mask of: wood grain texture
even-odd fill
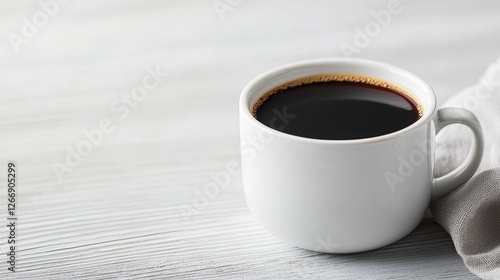
[[[254,76],[273,67],[298,60],[342,55],[340,42],[352,43],[357,28],[373,19],[369,12],[384,9],[388,1],[244,1],[220,19],[211,1],[141,1],[137,0],[83,1],[73,0],[60,8],[54,17],[15,52],[8,38],[9,32],[21,33],[24,17],[30,19],[41,9],[37,1],[5,1],[0,4],[0,34],[5,34],[0,43],[0,115],[1,179],[5,182],[5,162],[14,160],[19,164],[18,243],[17,274],[7,273],[5,258],[7,229],[0,226],[0,279],[409,279],[476,279],[465,268],[449,237],[428,215],[414,232],[397,243],[375,251],[351,255],[330,255],[311,252],[289,246],[266,233],[251,216],[245,205],[240,174],[232,175],[228,185],[215,191],[209,200],[200,199],[199,194],[213,180],[209,173],[224,171],[228,162],[239,161],[237,100],[242,87]],[[403,10],[356,56],[394,63],[420,75],[433,86],[441,101],[476,81],[488,64],[500,55],[499,20],[500,6],[497,1],[458,2],[454,1],[402,1]],[[76,166],[59,181],[52,167],[53,162],[65,163],[68,147],[75,149],[85,138],[82,131],[96,129],[104,118],[111,119],[116,128]],[[111,109],[112,104],[132,91],[148,73],[147,68],[156,65],[169,74],[125,119]],[[6,191],[2,186],[0,194],[0,221],[6,220]],[[187,216],[182,214],[186,206],[196,210]]]

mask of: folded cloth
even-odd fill
[[[443,107],[461,107],[472,111],[477,117],[482,125],[485,141],[485,147],[483,159],[479,168],[474,177],[458,189],[431,203],[431,210],[436,221],[450,234],[457,251],[470,271],[483,279],[500,279],[500,58],[489,67],[477,85],[471,87],[447,101]],[[469,151],[472,140],[472,134],[466,127],[453,125],[444,129],[437,135],[435,177],[441,176],[458,167],[465,159]]]

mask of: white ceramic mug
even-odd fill
[[[369,250],[381,247],[396,241],[411,232],[421,221],[431,200],[450,192],[467,181],[476,171],[481,161],[483,150],[482,130],[476,117],[469,111],[459,108],[436,109],[436,96],[428,84],[412,73],[391,65],[367,60],[334,58],[314,60],[291,64],[271,70],[253,79],[243,90],[240,100],[240,127],[243,183],[247,204],[252,213],[268,231],[290,244],[310,250],[332,253],[349,253]],[[251,110],[256,100],[267,91],[286,82],[307,76],[336,73],[363,75],[390,82],[411,92],[423,107],[423,114],[420,119],[408,127],[392,133],[376,137],[352,140],[318,140],[286,134],[262,124],[252,116]],[[460,167],[443,177],[433,179],[435,136],[444,126],[457,123],[465,125],[473,131],[475,140],[468,157]],[[290,121],[283,114],[276,117],[284,125]]]

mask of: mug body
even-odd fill
[[[436,97],[429,85],[416,76],[400,68],[382,63],[358,59],[322,59],[297,63],[274,69],[259,76],[249,83],[242,93],[240,101],[240,127],[243,183],[247,204],[252,213],[268,231],[290,244],[310,250],[332,253],[349,253],[369,250],[381,247],[396,241],[411,232],[421,221],[431,199],[435,129]],[[267,91],[286,82],[300,78],[320,74],[350,74],[366,76],[389,82],[409,91],[424,110],[421,118],[411,125],[399,131],[376,137],[352,140],[325,140],[313,139],[286,134],[266,126],[254,118],[251,111],[256,100]],[[278,119],[283,126],[292,121],[280,115]]]

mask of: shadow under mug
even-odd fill
[[[252,213],[269,232],[292,245],[311,250],[330,253],[351,253],[375,249],[394,242],[410,233],[421,221],[431,200],[436,199],[460,186],[472,177],[480,163],[483,151],[483,139],[481,127],[476,117],[469,111],[459,108],[448,108],[436,109],[436,96],[430,86],[419,77],[403,69],[387,64],[373,61],[358,59],[328,58],[300,62],[273,69],[253,79],[243,90],[239,102],[243,184],[248,207]],[[251,113],[253,105],[262,94],[279,85],[300,78],[320,74],[350,74],[367,76],[390,82],[411,92],[423,106],[423,115],[413,124],[396,132],[371,138],[351,140],[325,140],[313,139],[286,134],[260,123]],[[433,178],[435,141],[436,134],[445,126],[456,123],[465,125],[473,131],[474,143],[467,159],[456,169],[441,178]]]

